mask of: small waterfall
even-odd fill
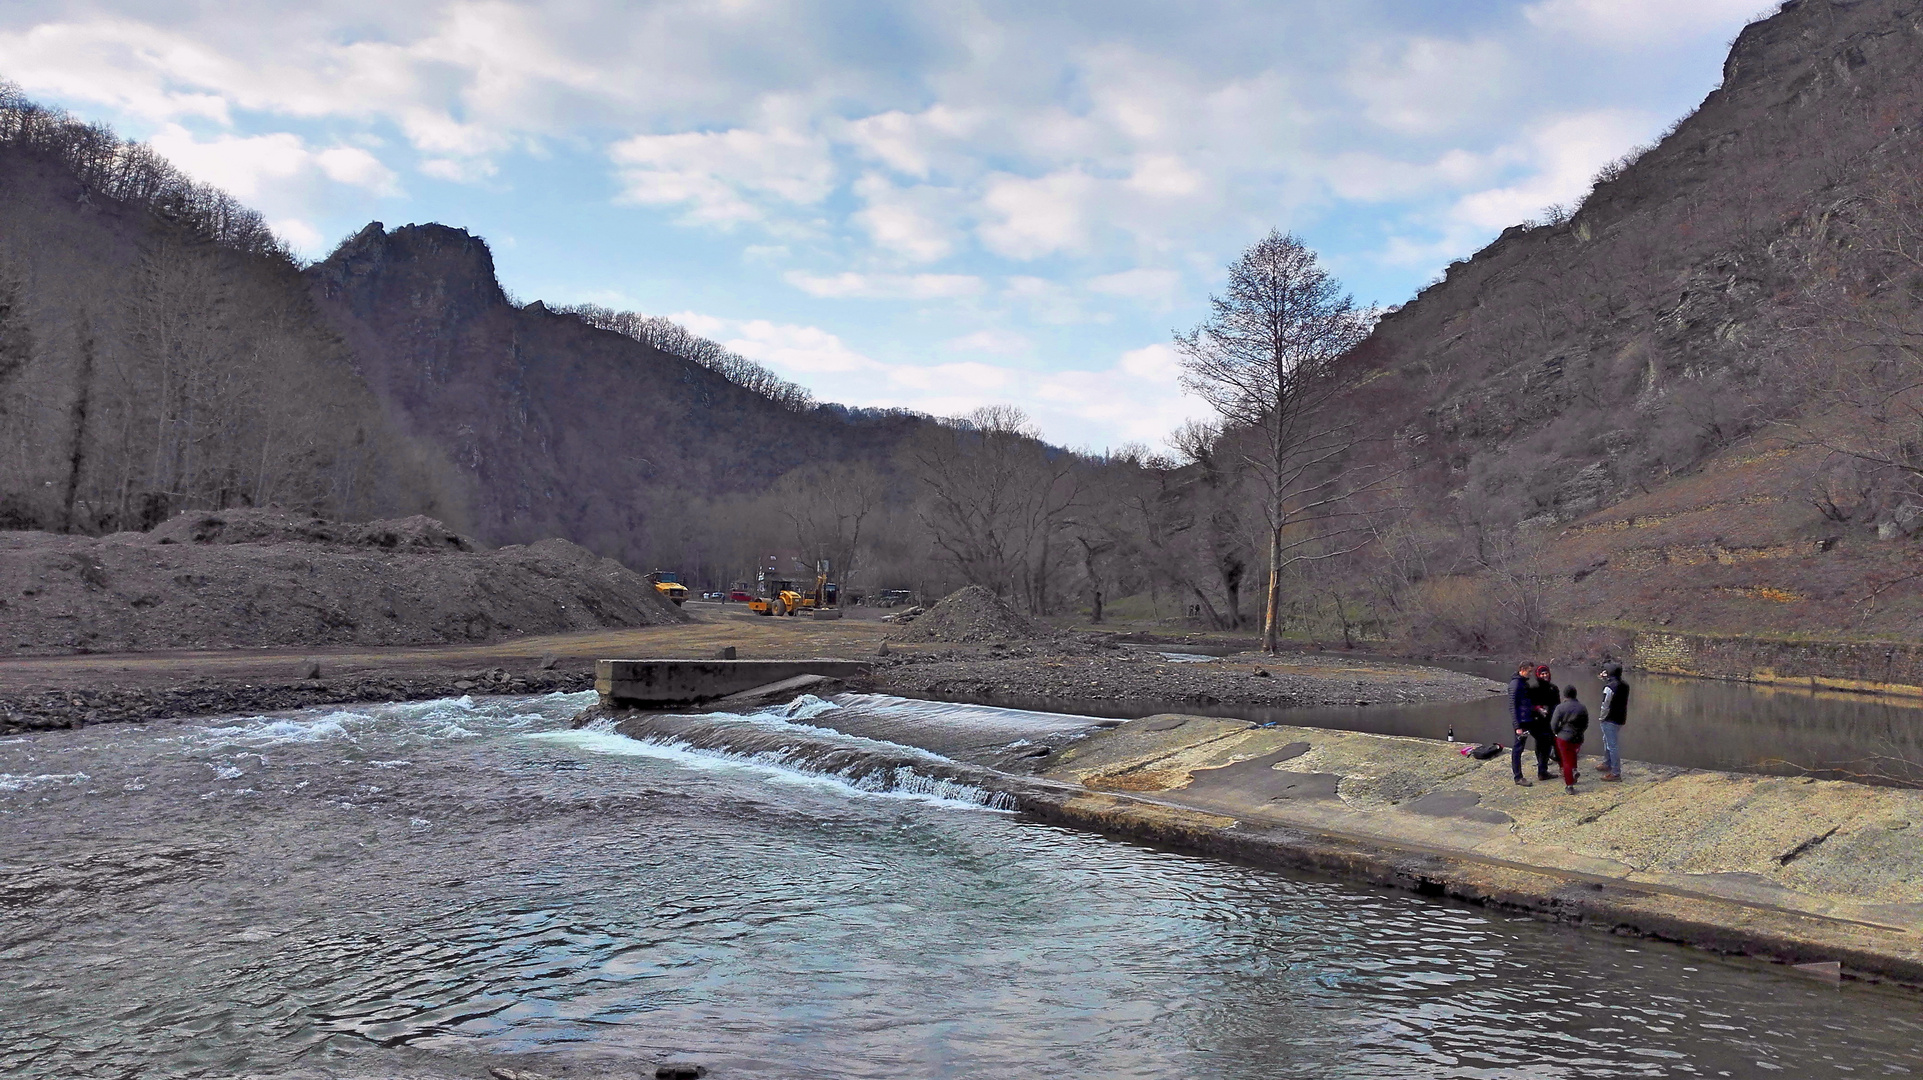
[[[750,714],[715,713],[698,715],[642,713],[616,721],[599,721],[586,730],[616,734],[646,745],[750,763],[830,779],[861,792],[918,796],[959,802],[999,810],[1017,810],[1023,780],[989,769],[960,762],[929,751],[883,740],[847,734],[804,722],[838,707],[815,697],[803,697],[782,709]]]

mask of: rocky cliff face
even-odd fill
[[[1732,47],[1723,84],[1655,146],[1605,171],[1582,205],[1547,222],[1516,226],[1382,321],[1364,350],[1390,377],[1376,381],[1414,475],[1412,500],[1427,519],[1482,530],[1515,526],[1548,542],[1536,580],[1557,618],[1725,630],[1879,634],[1923,633],[1923,609],[1865,596],[1913,571],[1915,545],[1891,540],[1890,516],[1901,514],[1901,484],[1863,487],[1853,507],[1825,513],[1819,491],[1839,458],[1808,435],[1812,428],[1849,422],[1819,390],[1835,365],[1863,360],[1824,328],[1837,281],[1894,281],[1868,233],[1877,215],[1904,214],[1883,196],[1914,179],[1923,149],[1923,9],[1911,0],[1797,0],[1745,30]]]
[[[559,534],[636,565],[668,547],[689,500],[763,489],[777,477],[808,462],[886,452],[910,420],[852,424],[832,410],[793,411],[683,359],[535,303],[516,308],[500,289],[486,243],[462,230],[438,225],[410,225],[390,231],[375,222],[307,272],[319,308],[354,351],[367,382],[408,431],[443,449],[471,479],[470,527],[486,541],[511,544]]]

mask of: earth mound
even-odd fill
[[[971,585],[955,592],[938,602],[893,636],[896,640],[907,642],[979,643],[997,641],[1040,640],[1056,637],[1056,632],[1046,624],[1018,612],[1004,600],[983,587]]]
[[[393,550],[474,552],[483,549],[477,541],[448,529],[442,522],[421,515],[361,523],[339,522],[273,509],[234,509],[219,511],[182,513],[144,534],[151,543],[168,544],[314,543],[354,547],[374,547]]]
[[[267,509],[182,514],[147,533],[121,533],[99,538],[30,532],[0,534],[0,655],[274,646],[388,646],[491,642],[519,636],[688,622],[640,573],[560,539],[487,550],[429,517],[345,524]]]

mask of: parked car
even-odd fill
[[[753,597],[749,592],[742,590],[734,590],[726,595],[726,600],[732,602],[740,602],[744,603],[752,601]]]

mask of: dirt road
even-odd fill
[[[340,702],[417,699],[471,693],[533,693],[589,689],[595,660],[606,658],[704,658],[732,645],[741,659],[823,657],[876,660],[876,690],[951,700],[992,700],[1007,695],[1042,697],[1072,689],[1077,698],[1161,697],[1280,706],[1352,703],[1357,700],[1465,700],[1488,695],[1490,683],[1468,676],[1381,660],[1335,663],[1310,657],[1230,658],[1220,663],[1170,663],[1154,651],[1116,648],[1074,637],[983,646],[891,642],[889,656],[876,656],[894,626],[867,613],[837,620],[756,617],[738,605],[688,604],[692,622],[680,625],[527,637],[486,645],[379,648],[272,648],[0,659],[0,732],[172,717],[273,711]]]

